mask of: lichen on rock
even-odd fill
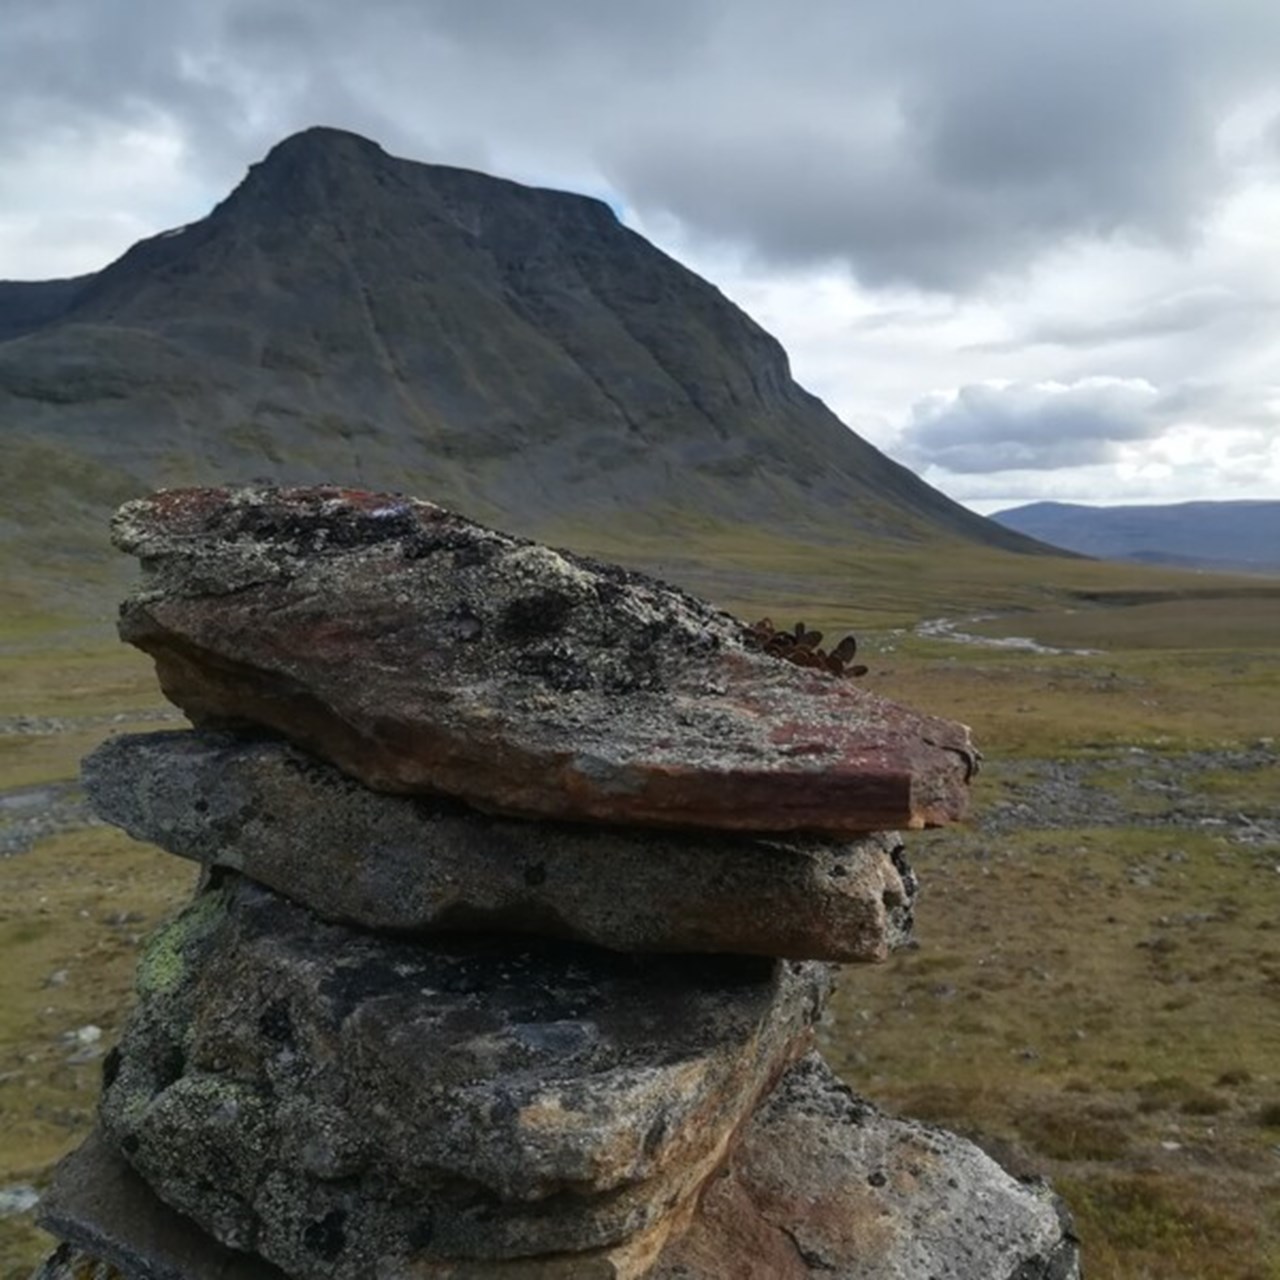
[[[736,957],[636,958],[569,944],[476,937],[423,945],[327,925],[267,890],[229,874],[225,885],[189,908],[199,925],[179,921],[183,961],[178,986],[142,997],[121,1041],[100,1109],[106,1134],[160,1195],[230,1248],[252,1248],[296,1275],[357,1280],[379,1259],[501,1258],[612,1246],[658,1223],[694,1195],[761,1094],[806,1044],[827,989],[825,966]]]
[[[798,668],[748,647],[743,624],[691,596],[641,574],[510,538],[417,499],[328,488],[293,489],[169,490],[124,506],[115,523],[117,544],[140,556],[145,582],[121,609],[120,635],[153,655],[163,689],[199,724],[253,723],[281,732],[375,789],[408,792],[441,791],[514,816],[691,828],[843,835],[941,823],[961,816],[976,755],[964,726],[907,710],[822,670]]]

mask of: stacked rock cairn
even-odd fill
[[[484,528],[422,500],[338,488],[166,490],[120,509],[115,543],[142,560],[143,582],[121,608],[120,635],[153,656],[162,688],[195,728],[111,739],[85,761],[85,786],[102,818],[202,866],[194,901],[150,940],[138,967],[135,1009],[104,1067],[98,1129],[59,1166],[41,1220],[63,1242],[38,1273],[42,1280],[515,1280],[572,1277],[1062,1280],[1078,1275],[1075,1240],[1045,1185],[1017,1180],[956,1136],[880,1113],[835,1078],[813,1047],[834,963],[880,962],[909,932],[914,882],[894,833],[960,817],[975,759],[966,727],[899,707],[828,671],[799,667],[760,650],[739,621],[659,581]]]

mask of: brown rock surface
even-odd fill
[[[517,820],[484,815],[449,797],[391,795],[370,790],[282,740],[205,731],[129,735],[108,740],[86,759],[81,775],[97,813],[137,837],[209,865],[229,866],[309,907],[327,919],[402,933],[500,929],[572,938],[619,950],[719,952],[840,961],[880,961],[909,934],[914,881],[894,836],[878,835],[840,841],[781,837],[768,841],[735,834],[671,832]]]
[[[409,943],[320,922],[308,911],[233,873],[152,938],[138,969],[138,1003],[118,1048],[105,1061],[101,1117],[105,1132],[161,1197],[230,1248],[252,1248],[291,1274],[313,1280],[364,1280],[376,1258],[389,1274],[413,1274],[411,1266],[592,1250],[618,1245],[659,1226],[689,1204],[764,1091],[805,1047],[828,983],[825,966],[737,957],[633,957],[582,946],[498,937]]]
[[[271,726],[378,790],[443,791],[508,814],[630,824],[841,834],[926,826],[961,816],[975,757],[966,727],[895,705],[826,672],[802,669],[746,649],[741,623],[655,580],[490,531],[423,501],[392,495],[315,488],[168,490],[122,507],[114,523],[117,545],[141,558],[145,582],[121,609],[121,635],[154,656],[165,693],[200,724],[248,722]]]

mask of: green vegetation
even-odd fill
[[[39,717],[50,716],[85,717],[116,714],[128,710],[164,707],[166,703],[157,686],[151,662],[141,653],[120,644],[112,634],[93,638],[92,644],[60,642],[60,633],[54,629],[42,629],[29,641],[19,642],[7,627],[0,629],[0,717],[28,716]]]
[[[919,947],[876,969],[845,970],[825,1037],[832,1064],[871,1099],[974,1136],[1014,1171],[1050,1174],[1079,1215],[1090,1277],[1273,1277],[1263,1259],[1280,1260],[1280,1218],[1266,1197],[1274,1172],[1276,1136],[1262,1121],[1280,1086],[1280,1023],[1274,1015],[1280,988],[1280,913],[1274,889],[1261,878],[1274,873],[1277,849],[1236,844],[1220,835],[1182,829],[1113,827],[1024,831],[996,837],[941,832],[916,841],[913,862],[925,886],[916,924]],[[1229,1219],[1240,1227],[1225,1234],[1212,1225]]]
[[[1280,1214],[1274,1194],[1280,1135],[1280,843],[1280,759],[1280,584],[965,550],[811,546],[685,524],[643,562],[744,615],[857,632],[871,670],[864,687],[970,723],[987,757],[969,826],[912,837],[908,850],[925,886],[917,915],[918,946],[882,966],[844,970],[823,1040],[835,1067],[872,1100],[973,1136],[1016,1173],[1048,1173],[1075,1212],[1091,1280],[1280,1280]],[[190,894],[189,866],[102,829],[52,837],[0,866],[0,1184],[41,1183],[90,1122],[100,1062],[78,1062],[63,1033],[94,1023],[111,1042],[130,997],[141,938]],[[65,619],[8,621],[0,632],[0,717],[46,716],[69,722],[41,733],[0,737],[0,788],[73,776],[77,758],[103,735],[131,725],[88,718],[154,710],[162,704],[146,661]],[[1030,636],[1046,644],[1103,652],[1053,655],[973,647],[911,633],[920,618],[1017,610],[964,630]],[[1040,829],[1030,815],[991,829],[983,817],[1051,782],[1056,761],[1083,770],[1074,817]],[[0,1278],[24,1277],[48,1242],[23,1217],[0,1220]],[[558,540],[636,563],[630,529],[592,537],[565,527]]]
[[[191,866],[109,830],[95,829],[49,838],[28,854],[0,859],[0,1104],[0,1187],[23,1183],[43,1186],[57,1160],[80,1141],[92,1121],[102,1062],[91,1054],[115,1042],[130,1001],[141,944],[147,934],[190,894],[195,874]],[[0,1278],[24,1280],[51,1245],[26,1217],[0,1219]],[[90,1025],[102,1029],[101,1040],[81,1047],[73,1033]]]

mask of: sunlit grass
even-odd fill
[[[99,1089],[101,1058],[72,1063],[78,1048],[63,1037],[89,1025],[101,1028],[100,1050],[113,1044],[132,999],[133,974],[141,938],[190,894],[194,876],[190,865],[108,830],[93,829],[47,839],[28,854],[0,859],[0,1114],[0,1186],[46,1183],[55,1162],[82,1138],[91,1123]],[[0,1219],[0,1278],[25,1280],[53,1242],[24,1218]]]
[[[1257,889],[1279,852],[1237,845],[1220,836],[1185,830],[1108,828],[1025,832],[990,843],[964,832],[942,832],[918,841],[914,860],[926,889],[917,914],[918,947],[882,968],[844,970],[824,1040],[834,1066],[868,1095],[895,1108],[975,1135],[1015,1169],[1051,1174],[1080,1213],[1089,1275],[1123,1280],[1139,1275],[1176,1239],[1177,1248],[1152,1275],[1181,1278],[1270,1276],[1263,1259],[1280,1259],[1280,1225],[1266,1208],[1276,1137],[1264,1123],[1266,1106],[1280,1098],[1280,900]],[[1205,1225],[1229,1220],[1237,1225],[1228,1238]]]

